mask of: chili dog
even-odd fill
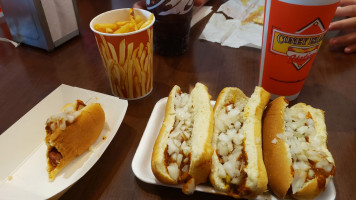
[[[254,92],[249,99],[240,89],[232,87],[226,87],[220,93],[214,107],[214,120],[215,118],[214,134],[212,143],[213,147],[212,164],[210,176],[210,181],[215,189],[236,198],[253,198],[267,190],[267,175],[262,156],[261,131],[261,120],[264,109],[270,99],[270,94],[261,87],[256,87]]]
[[[153,150],[151,163],[152,171],[156,178],[161,182],[167,184],[183,184],[182,191],[186,194],[190,194],[194,192],[195,186],[206,181],[210,171],[212,150],[211,145],[213,130],[213,112],[207,87],[201,83],[197,83],[190,94],[183,93],[179,86],[174,86],[169,94],[166,107],[164,120],[158,136],[155,142]]]
[[[263,147],[264,161],[267,169],[269,185],[274,194],[280,198],[285,198],[287,195],[297,199],[310,199],[314,198],[324,191],[328,183],[335,173],[335,164],[333,158],[326,145],[327,141],[327,135],[324,115],[324,111],[312,107],[303,103],[299,103],[289,108],[288,107],[289,101],[283,97],[279,97],[268,105],[263,121]]]
[[[47,119],[45,130],[46,130],[46,135],[45,140],[47,147],[47,169],[49,176],[49,180],[53,181],[58,173],[76,157],[85,152],[96,140],[100,134],[104,126],[105,120],[105,114],[100,104],[98,103],[94,103],[87,105],[81,100],[77,100],[76,103],[68,104],[63,108],[61,113],[53,115]]]

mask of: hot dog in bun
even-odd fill
[[[210,171],[212,150],[211,145],[213,130],[213,112],[207,87],[201,83],[197,83],[190,94],[182,92],[179,86],[174,86],[168,97],[164,120],[158,136],[155,142],[152,155],[151,165],[153,173],[160,182],[167,184],[183,184],[182,191],[186,194],[190,194],[194,192],[195,186],[206,181]]]
[[[322,110],[314,108],[303,103],[299,103],[289,108],[288,107],[289,101],[283,97],[279,97],[268,105],[263,121],[263,147],[264,161],[267,169],[269,185],[274,194],[280,198],[284,198],[287,196],[298,199],[312,199],[319,195],[326,187],[328,183],[335,173],[335,167],[334,160],[326,145],[327,141],[327,135],[324,114]]]
[[[61,170],[70,163],[73,159],[86,151],[96,140],[100,134],[104,126],[105,120],[105,114],[100,104],[98,103],[93,103],[86,105],[82,100],[77,100],[76,103],[68,104],[62,109],[63,112],[54,115],[48,118],[45,129],[46,133],[45,141],[47,146],[47,170],[49,174],[49,179],[52,181]]]
[[[214,107],[214,117],[215,121],[213,141],[213,149],[212,164],[210,176],[210,181],[215,189],[228,195],[238,198],[253,198],[267,190],[267,176],[265,167],[263,162],[262,151],[261,124],[261,120],[263,112],[270,98],[270,94],[261,87],[256,87],[254,92],[249,99],[240,89],[232,87],[226,87],[220,93]]]

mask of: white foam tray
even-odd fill
[[[136,177],[142,181],[149,184],[160,185],[170,187],[181,188],[181,185],[170,185],[164,184],[158,181],[155,177],[152,171],[151,166],[152,150],[165,116],[165,109],[168,97],[158,100],[153,110],[147,125],[140,142],[135,154],[132,163],[132,169]],[[325,191],[316,198],[318,200],[334,200],[336,196],[336,192],[335,187],[333,181],[330,181]],[[196,187],[196,191],[217,194],[224,194],[218,191],[217,191],[209,184],[203,184]],[[278,199],[272,194],[267,192],[262,195],[258,196],[257,199],[270,199],[274,200]],[[216,101],[211,101],[212,105],[214,105]]]
[[[34,107],[7,130],[0,135],[0,199],[45,199],[54,198],[62,193],[78,180],[96,163],[112,140],[116,133],[123,119],[127,109],[128,104],[126,100],[122,100],[116,97],[66,85],[61,85]],[[45,129],[45,124],[48,117],[59,112],[62,107],[67,103],[75,102],[78,99],[82,100],[87,103],[93,101],[100,103],[105,111],[106,122],[104,128],[96,142],[91,147],[92,151],[87,151],[75,159],[59,173],[53,182],[49,182],[47,170],[46,150],[47,148],[44,139],[46,134]],[[105,135],[106,139],[102,139]]]

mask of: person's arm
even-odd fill
[[[141,1],[136,1],[138,2],[134,3],[133,7],[136,8],[146,9],[147,8],[145,0],[139,0]],[[198,7],[203,5],[210,0],[194,0],[194,6],[198,6]]]
[[[340,5],[341,6],[337,8],[335,15],[335,17],[346,17],[346,18],[338,21],[332,22],[329,27],[329,31],[335,30],[347,31],[347,34],[330,39],[330,44],[329,44],[331,48],[340,48],[340,47],[344,48],[344,52],[347,53],[351,53],[356,52],[356,0],[341,0]]]
[[[194,0],[194,6],[201,6],[205,4],[205,3],[209,1],[210,0]]]
[[[146,2],[145,0],[141,0],[139,1],[138,1],[133,4],[133,8],[147,9]]]

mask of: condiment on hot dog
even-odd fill
[[[335,164],[333,158],[326,145],[327,139],[327,135],[324,114],[322,110],[314,108],[303,103],[299,103],[289,108],[287,107],[289,103],[284,97],[279,97],[270,103],[266,111],[263,121],[263,146],[264,160],[268,174],[269,184],[273,192],[280,198],[284,198],[288,195],[298,199],[310,199],[314,198],[324,191],[329,181],[335,174]]]
[[[105,120],[105,115],[104,111],[99,103],[93,103],[86,105],[82,100],[77,100],[76,103],[68,104],[63,108],[61,113],[56,114],[49,117],[46,123],[46,136],[45,140],[47,147],[47,162],[48,160],[47,170],[49,174],[49,178],[52,182],[58,173],[76,157],[88,150],[90,146],[94,143],[100,134],[104,126]]]
[[[182,92],[179,86],[174,86],[168,97],[165,113],[165,117],[158,136],[155,142],[152,155],[151,165],[153,173],[160,182],[167,184],[183,184],[182,191],[186,194],[190,194],[194,192],[195,186],[206,181],[210,171],[212,150],[211,145],[213,130],[213,112],[207,87],[198,82],[190,94]]]
[[[210,177],[210,181],[216,190],[223,192],[236,198],[254,198],[267,190],[267,175],[262,156],[261,121],[263,111],[270,98],[270,94],[261,87],[256,87],[250,99],[238,88],[229,87],[222,90],[218,97],[214,107],[214,115],[215,123],[213,141],[213,148],[212,165]]]

